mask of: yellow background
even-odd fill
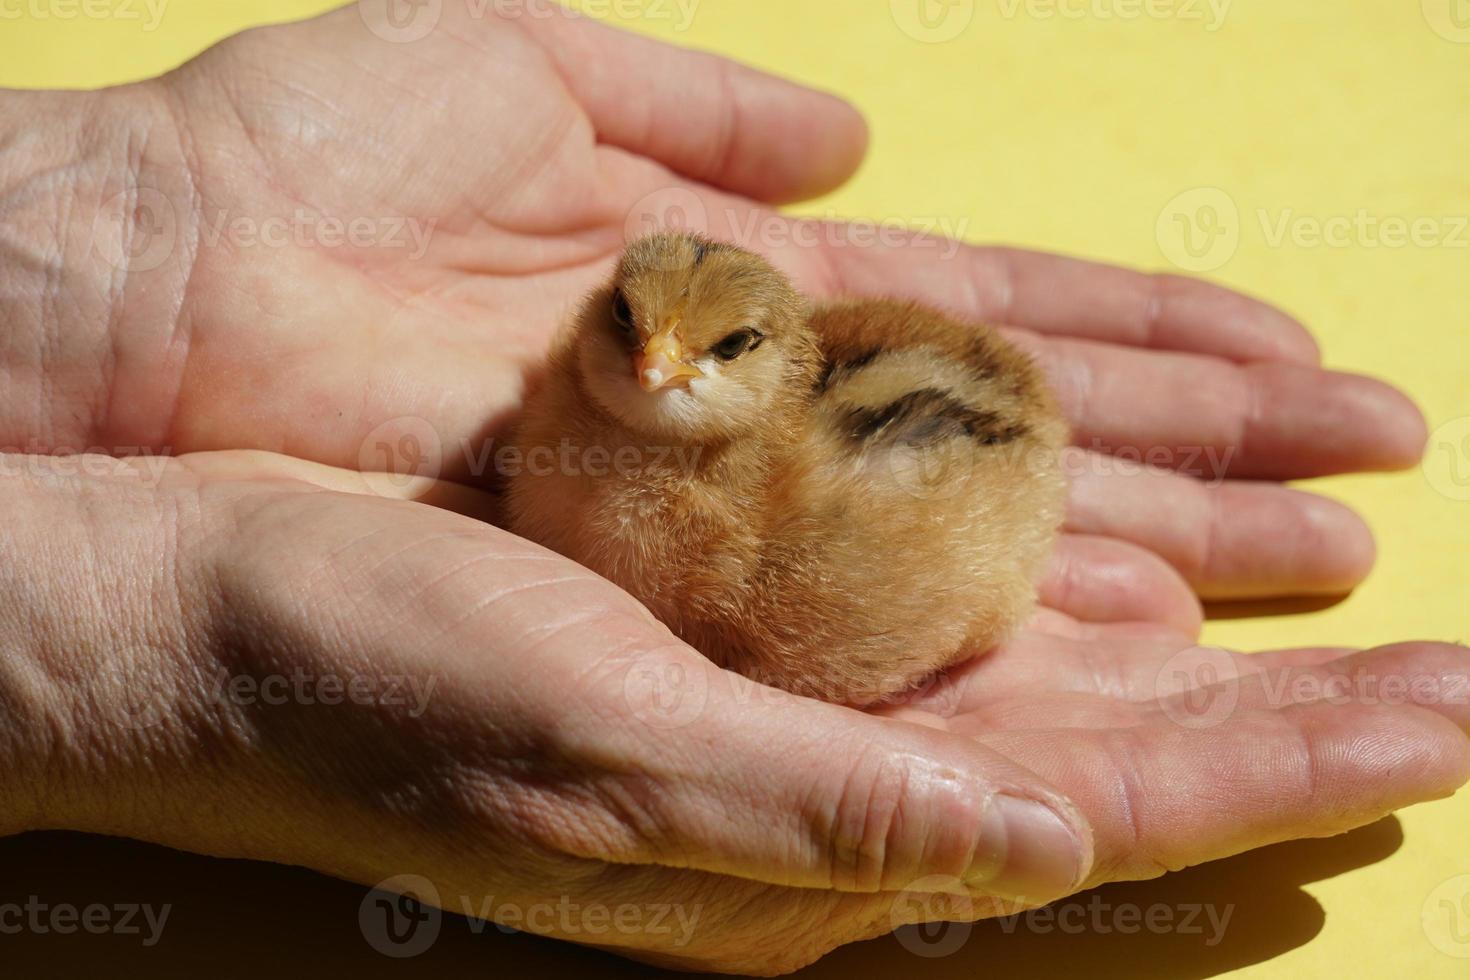
[[[1185,255],[1158,223],[1172,201],[1200,187],[1223,190],[1239,245],[1210,255],[1213,278],[1277,302],[1316,329],[1330,366],[1378,374],[1409,390],[1440,432],[1426,468],[1402,475],[1336,479],[1320,486],[1368,514],[1381,543],[1381,563],[1370,581],[1346,603],[1312,612],[1212,620],[1208,640],[1245,649],[1321,643],[1364,645],[1409,638],[1469,640],[1470,462],[1470,230],[1458,227],[1470,213],[1470,1],[1455,0],[1113,0],[925,0],[938,27],[923,29],[909,0],[588,0],[580,6],[681,44],[705,47],[846,95],[865,111],[875,132],[871,159],[851,185],[801,211],[941,222],[972,240],[1005,242],[1158,269]],[[1443,978],[1470,976],[1470,960],[1450,957],[1427,938],[1448,933],[1439,898],[1466,899],[1458,926],[1470,931],[1470,886],[1434,889],[1470,869],[1470,792],[1333,842],[1287,845],[1150,883],[1102,890],[1111,903],[1238,903],[1224,943],[1206,948],[1199,936],[1009,935],[982,925],[955,956],[921,962],[887,939],[830,957],[813,974],[976,976],[983,970],[1044,973],[1063,968],[1110,975],[1309,977],[1404,975]],[[156,29],[149,31],[144,0],[105,0],[114,10],[137,9],[141,18],[59,18],[70,0],[0,0],[0,86],[93,87],[152,75],[242,27],[326,10],[334,0],[168,0]],[[137,863],[225,914],[249,916],[239,896],[303,889],[333,911],[326,933],[351,944],[356,891],[306,877],[88,842],[83,850],[104,878]],[[1361,234],[1347,248],[1275,242],[1265,226],[1288,212],[1305,217],[1431,218],[1450,241],[1435,246],[1377,247]],[[641,972],[599,955],[495,934],[440,944],[437,970],[477,972],[475,962],[637,975]],[[339,952],[325,961],[367,976],[386,971],[389,961]],[[167,941],[143,960],[171,973]],[[290,947],[292,934],[278,929],[270,941]],[[1205,200],[1197,194],[1181,199],[1187,211]],[[207,947],[201,932],[177,941]],[[304,944],[322,933],[296,930]]]

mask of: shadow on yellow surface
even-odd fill
[[[1277,616],[1285,616],[1324,611],[1338,606],[1349,599],[1349,595],[1331,596],[1308,596],[1273,599],[1208,602],[1204,606],[1207,621],[1249,620]]]
[[[982,976],[1088,977],[1097,980],[1149,977],[1183,980],[1210,977],[1264,961],[1310,942],[1326,923],[1323,907],[1300,887],[1386,859],[1400,848],[1404,839],[1401,825],[1392,817],[1343,836],[1324,840],[1297,841],[1258,850],[1149,881],[1110,885],[1056,904],[1045,913],[978,924],[958,952],[926,963],[923,976],[937,980],[970,980]],[[911,971],[918,933],[909,932],[908,949],[893,937],[837,951],[806,973],[814,977],[901,976]],[[942,948],[943,938],[934,937],[935,949]]]
[[[975,241],[997,241],[1176,271],[1188,267],[1286,306],[1317,330],[1331,366],[1373,373],[1408,388],[1436,430],[1426,468],[1402,475],[1341,478],[1313,485],[1364,512],[1380,539],[1380,567],[1351,600],[1212,606],[1206,642],[1244,649],[1324,643],[1368,645],[1418,636],[1465,640],[1470,452],[1470,308],[1465,301],[1470,140],[1470,30],[1448,20],[1467,0],[1326,4],[1309,0],[1240,0],[1234,4],[1162,3],[1167,11],[1223,9],[1222,24],[1164,16],[1098,16],[1139,3],[949,3],[975,21],[952,40],[932,44],[901,29],[888,2],[839,5],[827,0],[703,0],[689,24],[635,15],[628,25],[682,44],[705,47],[838,91],[857,101],[873,123],[874,154],[856,181],[802,213],[923,221]],[[1109,886],[1079,900],[1171,909],[1202,903],[1233,911],[1223,941],[1207,947],[1204,933],[1038,932],[1034,923],[979,925],[955,954],[922,962],[889,937],[835,953],[806,975],[856,977],[1133,976],[1198,978],[1242,968],[1248,977],[1467,976],[1459,945],[1426,940],[1422,905],[1465,872],[1470,795],[1461,794],[1339,839],[1282,845],[1141,884]],[[599,953],[446,920],[439,940],[418,958],[395,961],[372,950],[357,927],[363,889],[300,870],[200,858],[134,844],[63,834],[0,841],[10,888],[2,900],[172,903],[162,942],[145,949],[137,936],[0,935],[0,961],[12,976],[261,977],[649,976],[651,971]],[[339,0],[171,0],[156,32],[123,18],[0,17],[0,83],[27,86],[96,86],[156,74],[238,28],[320,12]],[[1429,223],[1441,232],[1434,246],[1389,247],[1357,231],[1344,246],[1292,233],[1359,218]],[[1223,253],[1199,264],[1170,229],[1177,201],[1229,204]],[[37,6],[13,0],[7,13]]]
[[[32,895],[49,906],[151,905],[163,927],[153,932],[144,916],[136,916],[136,934],[62,934],[29,930],[2,939],[8,975],[29,978],[100,975],[194,978],[350,976],[360,978],[598,975],[612,978],[658,976],[656,971],[609,955],[519,934],[453,915],[442,918],[437,939],[422,954],[405,960],[381,954],[366,941],[358,917],[367,890],[307,871],[253,862],[221,862],[139,843],[73,834],[46,833],[0,840],[0,857],[13,903]],[[1326,913],[1301,887],[1380,861],[1397,851],[1405,839],[1398,819],[1389,818],[1341,837],[1277,845],[1147,882],[1107,886],[1020,918],[892,936],[839,950],[800,975],[810,977],[911,976],[918,956],[928,955],[922,974],[934,980],[1000,975],[1135,978],[1145,963],[1150,977],[1192,980],[1259,963],[1309,942],[1323,927]],[[476,908],[491,896],[471,897]]]

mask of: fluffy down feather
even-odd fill
[[[557,459],[557,465],[524,468],[507,485],[509,527],[593,569],[633,594],[678,635],[720,665],[793,692],[851,704],[870,704],[910,688],[934,672],[1000,643],[1030,612],[1039,575],[1061,519],[1064,487],[1058,461],[1066,429],[1037,369],[993,331],[913,304],[853,300],[809,309],[781,274],[750,252],[688,236],[656,236],[630,245],[612,283],[592,295],[553,354],[546,377],[533,389],[515,439],[524,459]],[[687,377],[652,392],[639,382],[649,348],[670,342]]]

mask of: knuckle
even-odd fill
[[[961,780],[958,773],[916,757],[864,753],[846,775],[825,835],[829,844],[831,881],[835,888],[861,892],[900,889],[926,874],[964,875],[971,864],[987,806],[986,792]]]

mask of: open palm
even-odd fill
[[[437,902],[454,911],[573,902],[575,907],[672,906],[700,917],[689,935],[633,929],[590,934],[564,919],[505,923],[681,966],[763,973],[796,969],[835,947],[913,922],[1005,915],[1103,882],[1143,878],[1285,839],[1340,833],[1410,803],[1451,793],[1470,773],[1470,651],[1422,643],[1369,651],[1303,650],[1245,656],[1197,648],[1185,632],[1153,624],[1086,624],[1049,610],[1005,647],[953,670],[903,702],[866,714],[766,688],[717,668],[675,639],[627,595],[592,573],[483,522],[491,497],[445,481],[402,486],[399,501],[374,477],[264,453],[227,452],[182,456],[146,491],[126,475],[55,492],[36,485],[16,492],[21,510],[56,509],[54,524],[22,525],[19,543],[111,567],[172,566],[182,617],[160,625],[177,639],[160,662],[88,663],[88,673],[121,676],[150,709],[125,718],[106,698],[92,698],[93,726],[114,733],[75,786],[58,779],[60,800],[89,799],[111,786],[124,795],[74,826],[214,853],[293,863]],[[406,691],[399,699],[263,700],[270,678],[350,678],[370,692]],[[145,578],[111,598],[114,608],[146,610],[153,594]],[[138,650],[136,628],[107,623],[108,644]],[[73,603],[31,617],[76,621]],[[999,798],[1043,808],[996,811]]]
[[[43,362],[15,367],[0,398],[0,435],[44,452],[75,445],[140,446],[189,456],[158,492],[213,533],[199,536],[256,618],[231,635],[235,663],[273,665],[284,652],[321,670],[425,669],[454,683],[425,721],[375,717],[344,737],[333,712],[251,719],[317,760],[282,784],[271,760],[238,753],[233,785],[281,794],[228,833],[208,827],[207,806],[175,827],[113,828],[213,851],[301,862],[364,881],[413,869],[469,892],[586,889],[610,902],[629,896],[714,903],[720,925],[679,951],[638,936],[618,946],[696,966],[785,969],[910,917],[981,916],[1107,880],[1146,876],[1286,838],[1337,832],[1459,785],[1470,759],[1453,699],[1387,704],[1316,697],[1332,677],[1365,672],[1451,684],[1470,668],[1463,650],[1422,644],[1364,653],[1315,649],[1247,658],[1196,648],[1200,598],[1343,592],[1367,574],[1374,552],[1366,527],[1344,507],[1271,481],[1412,463],[1423,442],[1423,422],[1401,394],[1371,380],[1322,371],[1309,335],[1282,313],[1214,286],[1040,255],[914,239],[855,247],[841,223],[805,239],[767,205],[823,192],[851,175],[866,143],[862,122],[845,104],[711,57],[657,45],[567,15],[504,17],[450,2],[427,36],[401,44],[377,36],[357,8],[233,38],[166,77],[115,94],[153,121],[119,208],[155,221],[124,249],[116,314],[42,335]],[[813,296],[859,293],[914,297],[1006,326],[1049,370],[1074,429],[1072,506],[1035,622],[1008,646],[953,670],[906,702],[868,715],[751,688],[707,664],[591,573],[461,514],[490,515],[482,446],[502,432],[572,303],[606,275],[629,234],[674,217],[766,253]],[[1057,808],[1091,857],[1059,868],[1045,834],[999,842],[997,862],[1017,864],[1003,888],[967,873],[995,833],[984,825],[989,793],[1008,790]],[[698,684],[696,711],[675,725],[641,710],[627,678],[663,666]],[[931,876],[976,882],[965,907],[906,911],[898,896]],[[452,816],[447,845],[394,807],[447,792]],[[351,471],[404,468],[445,481],[409,484],[442,509],[363,493],[404,489]],[[509,834],[547,874],[504,883],[501,847]],[[421,772],[361,770],[378,759],[429,760]],[[474,795],[487,772],[511,794]],[[505,751],[535,767],[502,772]],[[348,786],[348,804],[320,787]],[[1319,684],[1282,688],[1292,674]]]

